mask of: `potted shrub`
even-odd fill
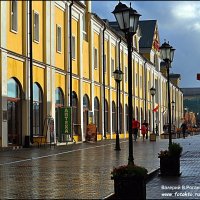
[[[115,180],[114,181],[114,190],[116,198],[125,199],[146,199],[146,183],[147,171],[145,168],[132,164],[128,164],[130,165],[126,165],[115,168],[113,170],[111,173],[112,175],[111,179]]]
[[[181,174],[180,171],[180,159],[182,151],[182,148],[179,143],[173,143],[169,146],[168,150],[162,151],[158,154],[159,159],[160,157],[160,175],[165,176],[179,176]]]

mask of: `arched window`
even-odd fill
[[[125,116],[126,122],[126,126],[125,130],[128,131],[129,123],[129,116],[128,118],[129,114],[128,111],[129,113],[128,109],[128,106],[129,105],[125,104]]]
[[[42,94],[42,90],[39,84],[38,83],[34,83],[33,88],[33,135],[40,135],[44,134],[42,132],[42,124],[43,120],[42,113],[43,115],[42,110],[42,105],[43,101]]]
[[[143,115],[143,109],[141,107],[141,114],[140,112],[141,116],[141,122],[143,123],[144,120]]]
[[[119,123],[120,127],[119,125],[119,131],[122,132],[123,120],[123,114],[122,105],[120,102],[119,113]]]
[[[56,87],[55,94],[55,101],[56,107],[63,107],[64,105],[64,95],[62,89],[58,87],[57,89]]]
[[[7,96],[13,98],[20,98],[20,89],[19,85],[14,78],[12,78],[8,80],[7,87]]]
[[[139,114],[138,107],[136,107],[136,119],[139,120]]]
[[[72,94],[72,116],[74,127],[74,133],[77,134],[78,134],[78,100],[76,92],[73,91]]]
[[[116,132],[116,108],[115,103],[116,102],[112,101],[112,132]]]
[[[99,112],[99,102],[98,97],[95,97],[94,100],[94,123],[96,124],[97,128],[97,132],[99,132],[100,125]]]
[[[22,123],[22,113],[20,97],[21,95],[21,86],[19,82],[13,78],[12,78],[8,80],[7,85],[7,97],[8,95],[7,102],[7,112],[8,138],[8,144],[10,144],[21,145],[22,143],[22,129],[21,131]]]
[[[86,93],[83,97],[83,107],[89,109],[89,98],[87,94]]]
[[[105,117],[104,121],[105,127],[106,132],[108,132],[108,103],[106,99],[105,100]]]
[[[89,112],[90,105],[89,98],[87,94],[86,93],[83,97],[83,129],[84,137],[86,136],[87,128],[87,126],[89,122],[88,120],[89,116],[88,112]]]

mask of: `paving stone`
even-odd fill
[[[120,165],[124,165],[128,163],[128,140],[120,140],[121,151],[115,151],[115,140],[103,140],[96,143],[85,143],[66,145],[67,146],[33,148],[21,149],[17,151],[6,151],[0,152],[0,199],[60,199],[102,199],[110,194],[114,192],[114,184],[111,178],[111,172],[113,168]],[[181,169],[183,173],[181,177],[175,180],[173,179],[165,180],[160,177],[156,177],[147,184],[147,198],[160,198],[161,191],[161,185],[170,184],[185,184],[184,181],[187,180],[190,185],[198,184],[200,179],[196,178],[193,182],[194,177],[199,176],[199,171],[194,169],[199,165],[198,158],[200,136],[199,135],[181,139],[174,140],[181,143],[184,147],[184,155],[181,159]],[[156,142],[144,141],[144,143],[140,138],[137,142],[133,142],[134,160],[136,164],[147,168],[149,172],[159,168],[158,152],[162,149],[166,149],[168,145],[168,140],[157,140]],[[188,167],[188,162],[192,165]]]

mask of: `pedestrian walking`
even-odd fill
[[[141,124],[144,125],[146,127],[146,131],[145,136],[146,134],[146,139],[148,139],[148,127],[149,129],[148,125],[149,126],[147,122],[146,121],[145,119],[144,122]]]
[[[185,138],[185,134],[187,129],[187,125],[185,121],[184,121],[181,126],[183,135],[184,140]]]
[[[143,124],[142,123],[141,129],[140,129],[142,134],[143,140],[144,141],[146,133],[147,133],[147,127]]]
[[[138,122],[135,118],[133,118],[132,123],[132,128],[134,136],[134,140],[136,141],[137,140],[138,130],[140,126],[139,120]]]

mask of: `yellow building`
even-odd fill
[[[126,40],[113,26],[114,24],[103,20],[91,12],[91,1],[31,1],[0,1],[0,43],[1,47],[0,60],[0,77],[1,85],[0,89],[1,95],[0,108],[0,146],[5,147],[12,145],[24,145],[26,136],[32,136],[36,138],[40,136],[48,137],[46,141],[50,141],[50,134],[54,134],[54,141],[61,143],[73,138],[77,141],[86,141],[87,125],[92,122],[97,125],[98,140],[105,138],[115,138],[116,126],[116,83],[113,76],[113,71],[119,67],[125,73],[120,86],[120,138],[128,137],[128,78],[127,47]],[[141,31],[145,31],[143,21],[139,25],[138,33],[134,36],[134,50],[132,55],[133,63],[133,114],[141,123],[146,119],[152,128],[152,100],[149,89],[154,86],[158,91],[154,102],[159,105],[156,120],[160,133],[167,119],[166,114],[167,105],[166,96],[166,78],[160,68],[160,61],[159,52],[154,43],[160,43],[157,22],[153,21],[153,28],[152,43],[148,45],[149,51],[144,51],[141,45],[142,38]],[[183,114],[183,96],[177,85],[170,83],[171,91],[176,99],[176,113],[177,125]],[[72,106],[73,129],[70,136],[63,133],[63,109]],[[30,106],[31,94],[30,85],[31,69],[30,64],[32,64],[33,104],[33,112],[30,116]],[[32,6],[30,18],[29,12],[30,6]],[[49,119],[53,119],[54,123],[49,123]]]

